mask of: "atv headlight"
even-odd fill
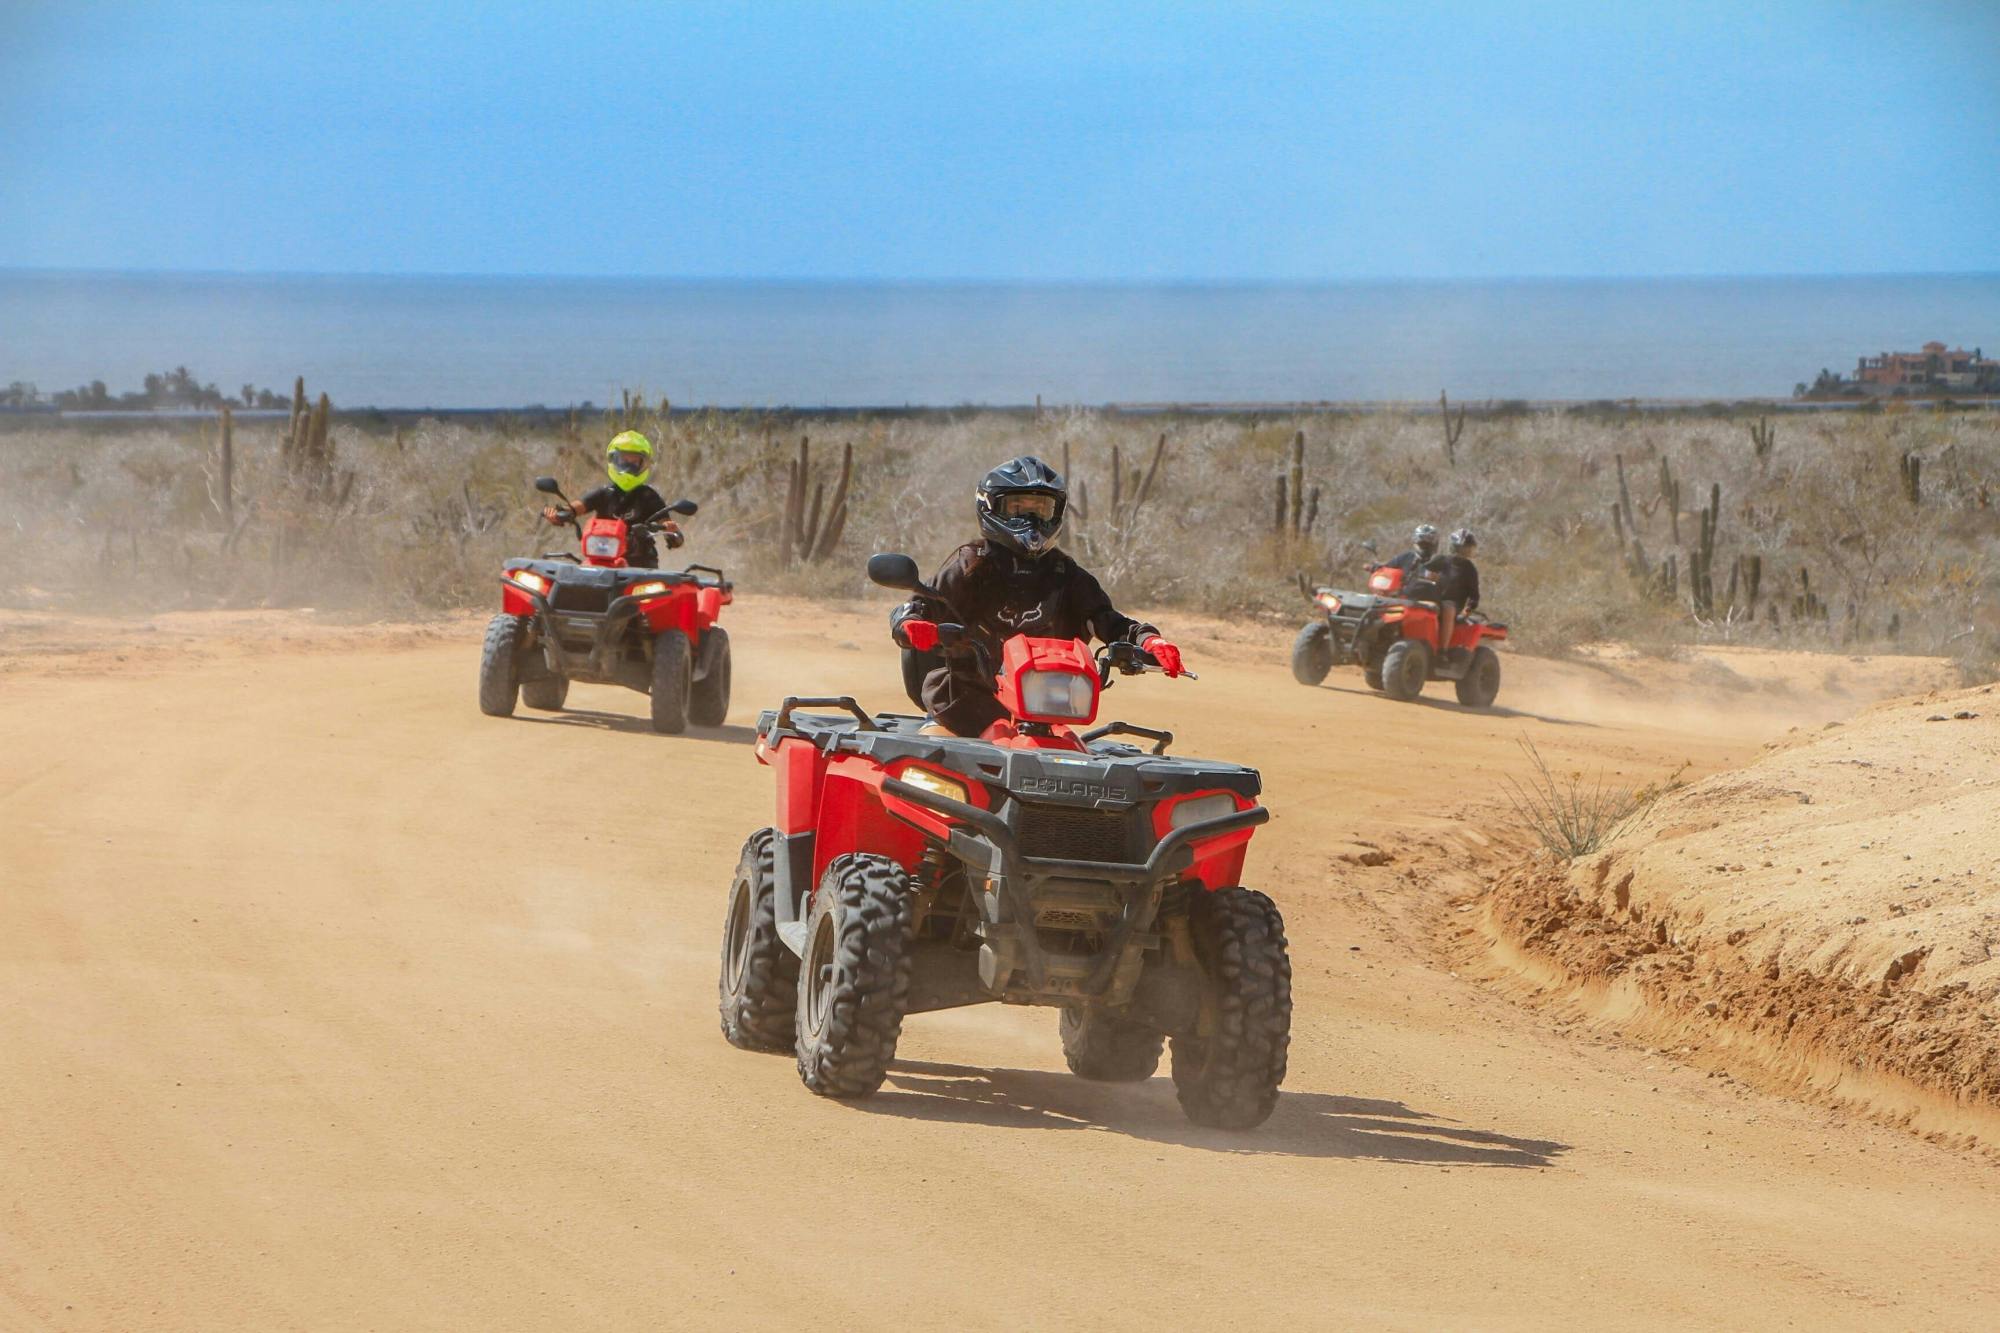
[[[1079,719],[1090,717],[1093,701],[1091,680],[1075,672],[1029,671],[1021,675],[1020,688],[1023,711],[1031,716]]]
[[[924,768],[911,766],[897,775],[901,781],[937,796],[962,803],[967,801],[968,791],[965,785]]]
[[[629,589],[627,595],[641,598],[661,595],[667,591],[667,586],[664,581],[652,580],[633,585]]]
[[[549,586],[548,580],[534,571],[523,568],[510,571],[508,577],[521,586],[538,594],[546,592]]]
[[[594,557],[613,557],[619,554],[620,542],[618,537],[603,535],[586,536],[584,547],[586,555]]]
[[[1186,826],[1233,813],[1237,808],[1234,796],[1225,792],[1181,800],[1169,811],[1169,821],[1172,828],[1178,829]]]
[[[1329,612],[1337,612],[1342,604],[1338,595],[1330,590],[1321,590],[1315,594],[1314,600],[1317,605]]]

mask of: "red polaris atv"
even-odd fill
[[[1473,613],[1459,616],[1454,627],[1449,654],[1441,659],[1436,652],[1439,610],[1434,602],[1422,599],[1426,586],[1419,582],[1405,595],[1402,570],[1383,564],[1372,569],[1366,593],[1320,586],[1310,593],[1316,612],[1295,638],[1291,660],[1294,677],[1302,684],[1318,686],[1335,664],[1360,663],[1368,685],[1400,701],[1416,700],[1429,680],[1453,681],[1459,703],[1472,707],[1489,707],[1498,695],[1501,678],[1500,659],[1489,643],[1507,639],[1507,627]]]
[[[560,552],[506,560],[502,574],[503,608],[488,624],[479,676],[479,707],[490,716],[511,716],[519,699],[540,710],[562,709],[572,681],[623,685],[650,695],[654,730],[679,734],[690,724],[708,727],[721,725],[729,705],[731,662],[727,632],[716,623],[721,609],[733,600],[732,586],[717,568],[695,564],[679,572],[629,567],[626,556],[632,528],[659,531],[671,515],[693,515],[697,504],[682,498],[638,525],[600,515],[579,526],[571,509],[567,520],[576,528],[584,556]],[[534,486],[569,505],[553,478],[541,477]]]
[[[1170,1038],[1173,1080],[1186,1115],[1198,1124],[1245,1129],[1270,1116],[1285,1072],[1291,1014],[1290,967],[1281,914],[1265,894],[1239,886],[1251,831],[1268,820],[1255,769],[1166,755],[1172,734],[1117,721],[1085,731],[1114,675],[1158,669],[1155,658],[1131,643],[1109,644],[1094,656],[1083,642],[1015,636],[1004,643],[996,693],[1010,714],[977,739],[935,733],[922,716],[866,713],[852,698],[791,698],[759,718],[757,758],[777,771],[777,822],[747,840],[733,883],[721,952],[721,1030],[738,1047],[795,1051],[802,1080],[821,1096],[865,1097],[884,1081],[906,1014],[995,1001],[1060,1008],[1059,1036],[1071,1071],[1092,1080],[1135,1081],[1151,1077]],[[874,582],[938,599],[906,555],[875,555],[867,568]],[[956,625],[939,627],[945,643],[964,638]],[[1153,742],[1147,750],[1112,738],[1123,734]]]

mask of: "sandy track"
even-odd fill
[[[574,715],[494,722],[474,710],[475,625],[440,633],[299,633],[298,651],[240,650],[256,619],[93,645],[88,634],[0,662],[0,1295],[0,1327],[578,1327],[775,1322],[1129,1326],[1174,1321],[1438,1326],[1990,1323],[2000,1308],[2000,1174],[1974,1158],[1749,1089],[1633,1047],[1572,1035],[1448,972],[1430,941],[1479,859],[1497,774],[1517,768],[1523,734],[1555,760],[1650,778],[1689,758],[1699,772],[1743,757],[1798,715],[1838,712],[1903,668],[1844,667],[1852,697],[1811,703],[1746,687],[1675,707],[1659,691],[1621,692],[1603,670],[1511,659],[1500,715],[1389,704],[1344,675],[1316,693],[1290,683],[1278,632],[1206,630],[1183,635],[1203,680],[1121,684],[1111,712],[1176,728],[1182,749],[1259,763],[1277,818],[1253,846],[1249,875],[1286,909],[1297,975],[1291,1078],[1273,1121],[1249,1136],[1188,1127],[1163,1077],[1137,1088],[1084,1085],[1061,1070],[1052,1013],[984,1008],[912,1019],[887,1089],[858,1106],[811,1098],[787,1060],[733,1051],[715,1031],[714,962],[728,868],[771,802],[744,725],[785,690],[846,690],[891,706],[896,682],[876,609],[860,615],[758,600],[734,607],[738,708],[720,733],[670,740],[645,731],[637,694],[580,687]],[[1394,859],[1359,866],[1364,839]]]

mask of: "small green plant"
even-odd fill
[[[1562,858],[1573,859],[1597,851],[1613,830],[1642,805],[1642,793],[1607,783],[1602,772],[1589,779],[1579,770],[1562,776],[1554,772],[1531,741],[1524,739],[1518,743],[1532,765],[1525,782],[1505,778],[1511,803],[1517,815],[1545,849]],[[1669,781],[1677,784],[1679,772]],[[1648,791],[1645,800],[1658,794]]]

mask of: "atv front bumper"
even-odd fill
[[[947,850],[966,867],[982,917],[983,943],[978,952],[978,980],[991,997],[1030,1003],[1059,1003],[1089,1000],[1113,1006],[1127,1004],[1139,985],[1147,951],[1159,944],[1154,929],[1166,885],[1191,865],[1196,843],[1263,825],[1271,815],[1258,805],[1169,831],[1139,864],[1034,857],[1023,854],[1015,831],[998,815],[890,777],[883,782],[884,793],[933,812],[951,823]],[[1036,926],[1052,912],[1097,913],[1115,909],[1118,918],[1094,956],[1054,952],[1044,948]]]

